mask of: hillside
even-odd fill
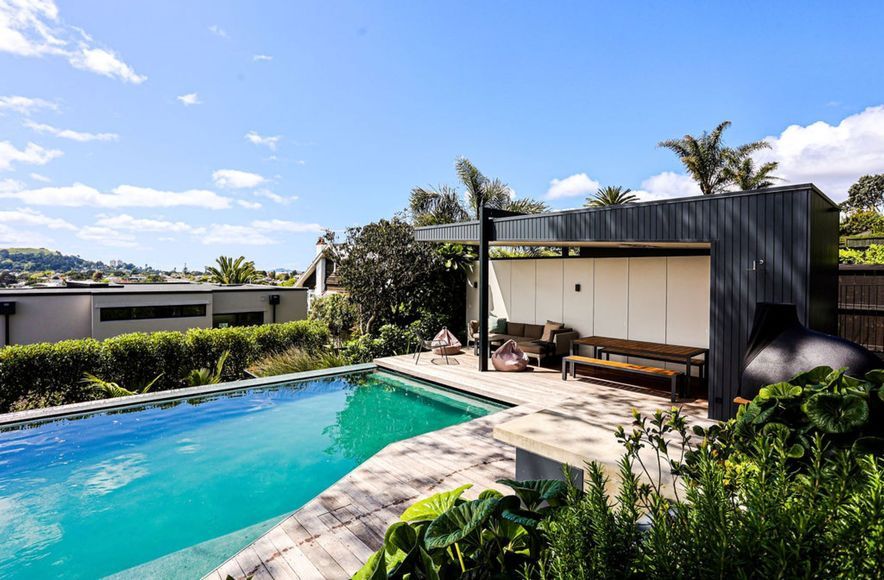
[[[111,270],[110,266],[99,261],[95,262],[83,259],[78,256],[66,255],[60,252],[43,248],[5,248],[0,250],[0,270],[10,270],[16,272],[38,272],[49,270],[59,272],[92,270],[107,271]],[[124,264],[115,269],[123,269],[130,270],[136,267],[131,264]]]

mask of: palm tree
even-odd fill
[[[724,192],[734,182],[732,173],[727,170],[729,165],[733,164],[735,160],[741,162],[755,152],[770,147],[766,141],[758,141],[746,144],[736,148],[729,148],[724,145],[723,132],[731,125],[731,121],[724,121],[710,132],[703,132],[700,137],[686,135],[680,139],[673,139],[660,142],[658,146],[671,150],[678,156],[689,174],[698,184],[703,195],[709,195]]]
[[[143,387],[131,390],[121,386],[117,382],[107,381],[102,379],[93,374],[86,372],[80,382],[85,385],[91,391],[104,398],[112,398],[148,393],[154,385],[163,375],[163,373],[157,376]]]
[[[766,188],[772,186],[776,181],[782,179],[776,176],[770,174],[778,168],[778,162],[767,162],[756,168],[754,160],[749,155],[741,159],[735,157],[729,160],[725,172],[736,188],[741,191],[746,191]]]
[[[461,157],[455,161],[455,170],[465,190],[463,197],[454,186],[442,185],[435,189],[412,188],[409,205],[414,224],[419,226],[449,223],[479,218],[479,210],[482,206],[525,214],[544,212],[549,208],[544,202],[528,198],[514,199],[512,189],[500,179],[488,179],[467,158]]]
[[[618,186],[606,186],[598,189],[596,193],[587,198],[584,205],[587,207],[600,207],[629,204],[639,201],[638,195],[631,193],[631,189]]]
[[[256,279],[258,275],[253,262],[245,260],[244,256],[234,259],[232,257],[220,256],[216,261],[218,268],[211,266],[206,269],[211,281],[220,284],[245,284],[251,282]]]

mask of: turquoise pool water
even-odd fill
[[[316,379],[25,425],[0,431],[0,578],[92,578],[120,573],[127,578],[192,578],[204,574],[292,511],[298,508],[387,444],[482,416],[501,408],[487,402],[379,372]]]

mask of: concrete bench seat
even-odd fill
[[[563,359],[562,366],[562,380],[566,380],[569,373],[576,379],[576,366],[583,366],[607,369],[648,376],[656,376],[670,379],[671,393],[671,402],[676,402],[677,398],[676,392],[678,380],[684,373],[680,371],[621,362],[576,355],[571,355]]]

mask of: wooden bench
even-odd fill
[[[621,371],[646,376],[666,377],[670,379],[671,393],[671,402],[677,402],[677,379],[685,373],[680,371],[651,367],[576,355],[572,355],[563,358],[562,367],[562,380],[566,380],[570,371],[571,377],[576,377],[576,369],[577,365]]]
[[[679,363],[684,364],[686,360],[682,357],[664,354],[650,353],[647,351],[627,348],[613,347],[604,347],[600,349],[599,355],[608,358],[612,355],[616,355],[650,359],[665,362]],[[706,366],[707,362],[705,358],[691,358],[689,363],[699,369],[701,382],[705,385],[707,374]]]

